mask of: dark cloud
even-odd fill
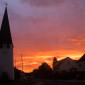
[[[22,2],[27,3],[33,6],[52,6],[61,4],[65,2],[67,0],[22,0]]]

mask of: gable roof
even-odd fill
[[[13,46],[12,39],[10,29],[9,21],[8,16],[7,8],[6,6],[5,11],[2,22],[1,26],[0,35],[0,44],[12,44]]]
[[[85,61],[85,54],[76,62],[78,63],[84,61]]]
[[[64,58],[66,59],[63,59],[59,61],[58,62],[56,65],[56,67],[60,67],[60,65],[68,58]]]
[[[62,63],[68,59],[68,58],[72,60],[72,59],[68,57],[66,58],[65,58],[57,62],[59,63],[56,64],[56,68],[60,67]]]

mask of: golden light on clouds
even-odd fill
[[[23,54],[23,58],[22,56],[23,60],[23,66],[24,64],[23,68],[24,66],[24,71],[27,72],[32,72],[33,70],[38,68],[40,64],[41,65],[43,62],[47,62],[51,67],[52,69],[52,64],[54,56],[55,57],[59,60],[63,59],[64,58],[69,57],[73,59],[74,60],[78,60],[83,54],[83,52],[79,52],[74,50],[75,51],[71,50],[73,51],[69,50],[59,50],[61,51],[57,50],[59,51],[55,50],[57,51],[50,51],[46,53],[47,52],[37,52],[37,55],[36,53],[33,53],[33,56],[24,56],[24,52]],[[21,57],[20,54],[17,58],[15,55],[15,58],[17,62],[16,63],[16,67],[21,70],[22,70],[22,66]],[[34,55],[35,54],[35,57]],[[41,56],[42,55],[44,56]]]

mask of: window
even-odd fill
[[[80,62],[79,67],[81,67],[82,66]]]
[[[10,48],[10,46],[11,45],[7,44],[7,48]]]
[[[5,47],[5,44],[3,44],[3,47]]]
[[[70,62],[68,61],[69,66],[70,64]]]
[[[85,65],[85,62],[84,63]]]
[[[0,48],[4,47],[3,46],[0,42]]]

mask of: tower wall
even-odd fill
[[[13,46],[11,45],[10,44],[8,48],[6,44],[5,45],[4,43],[2,48],[0,48],[0,76],[4,73],[2,72],[6,72],[11,80],[14,80],[14,72],[13,59]]]

